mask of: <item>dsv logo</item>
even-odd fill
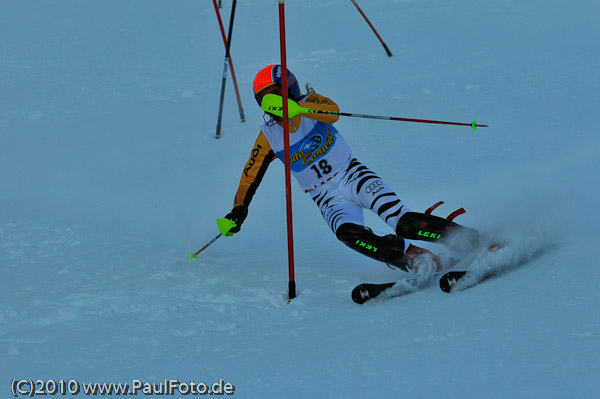
[[[374,195],[378,192],[384,189],[382,180],[378,180],[380,179],[376,180],[367,186],[366,190],[366,193],[371,193]]]

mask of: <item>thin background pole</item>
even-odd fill
[[[222,83],[220,99],[218,118],[215,137],[218,139],[221,135],[221,126],[223,107],[224,98],[226,83],[228,64],[229,66],[229,59],[232,34],[234,19],[235,12],[237,0],[233,0],[230,21],[229,30],[227,40],[225,59],[224,63]]]
[[[241,98],[238,86],[231,54],[229,54],[229,65],[236,95],[240,116],[241,122],[245,122],[245,116],[241,100]],[[217,6],[217,1],[213,0],[213,2],[216,13],[224,44],[227,48],[227,39],[219,10],[220,6],[220,0]]]
[[[389,57],[393,57],[391,52],[381,37],[378,33],[375,28],[362,10],[359,6],[355,0],[351,0],[351,1],[368,24],[371,28],[374,33],[381,43]]]

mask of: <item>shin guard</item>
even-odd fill
[[[398,222],[396,229],[396,233],[400,236],[413,240],[421,240],[440,243],[456,251],[465,252],[471,250],[477,245],[480,240],[480,236],[479,232],[473,229],[465,227],[446,219],[425,213],[409,212],[402,216]]]

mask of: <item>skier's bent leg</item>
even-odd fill
[[[430,242],[437,242],[457,251],[464,252],[468,251],[476,247],[480,240],[480,232],[471,228],[465,227],[446,219],[428,214],[415,212],[408,212],[399,219],[396,229],[397,234],[408,239],[429,241]]]
[[[405,249],[409,246],[403,238],[392,234],[383,236],[377,235],[370,229],[366,227],[352,223],[345,223],[340,225],[336,232],[337,238],[346,245],[356,251],[371,258],[400,268],[405,271],[408,271],[410,260],[405,254]]]

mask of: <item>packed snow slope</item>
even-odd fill
[[[0,391],[9,392],[12,379],[43,379],[133,383],[134,378],[150,384],[172,378],[184,382],[230,382],[240,398],[589,398],[597,396],[600,350],[598,239],[599,153],[599,2],[588,0],[554,1],[364,1],[359,3],[394,54],[390,59],[352,2],[308,0],[286,3],[288,65],[300,80],[335,100],[345,112],[490,124],[482,129],[345,118],[336,124],[361,161],[383,177],[410,208],[421,211],[440,199],[446,202],[438,214],[444,216],[462,205],[468,212],[456,221],[496,234],[511,245],[504,259],[522,266],[459,293],[445,294],[435,286],[398,298],[358,306],[349,299],[352,288],[361,282],[385,282],[407,276],[351,251],[335,239],[309,197],[293,186],[297,298],[287,304],[287,258],[283,164],[273,163],[255,196],[241,234],[216,241],[196,262],[187,257],[217,234],[215,220],[228,212],[263,116],[252,95],[252,78],[261,67],[279,60],[278,3],[253,0],[238,2],[231,51],[247,121],[241,124],[230,75],[227,81],[221,140],[214,139],[225,52],[212,1],[164,0],[26,2],[3,0],[0,23]],[[366,222],[378,231],[390,230],[371,213]],[[232,2],[225,0],[221,12],[227,29]]]

